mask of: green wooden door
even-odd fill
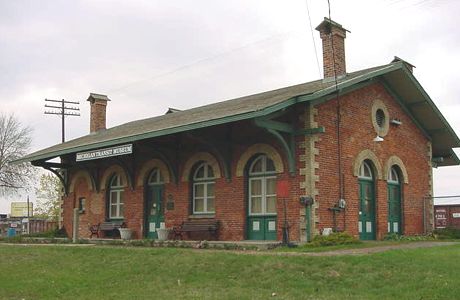
[[[359,182],[360,198],[359,217],[358,226],[359,236],[361,240],[374,240],[376,237],[375,214],[375,200],[374,185],[373,181],[360,179]]]
[[[260,155],[253,161],[249,169],[248,188],[248,206],[247,229],[247,238],[250,240],[277,240],[277,211],[276,202],[277,198],[276,191],[276,175],[274,174],[275,168],[272,160],[265,155]]]
[[[158,238],[157,231],[158,228],[164,228],[164,216],[163,193],[163,186],[159,185],[154,185],[152,186],[148,186],[147,195],[146,223],[146,227],[147,237],[154,239]]]
[[[277,240],[277,220],[276,216],[248,216],[248,240]]]
[[[401,192],[400,185],[396,183],[388,183],[388,233],[392,233],[401,234]]]

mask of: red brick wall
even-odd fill
[[[359,200],[358,179],[353,174],[353,165],[358,154],[363,150],[368,149],[375,153],[384,169],[389,158],[394,155],[398,156],[403,162],[407,170],[409,183],[402,185],[404,208],[404,234],[419,234],[423,232],[423,197],[430,194],[430,171],[427,146],[428,141],[395,100],[389,95],[381,84],[376,83],[348,94],[340,98],[342,115],[341,126],[342,156],[342,170],[344,178],[344,193],[347,204],[345,212],[338,215],[338,228],[358,236],[358,206]],[[335,99],[316,106],[319,112],[316,120],[320,126],[324,126],[326,130],[317,143],[319,168],[316,173],[321,178],[317,185],[319,192],[317,199],[320,203],[319,214],[320,221],[319,228],[332,227],[332,213],[328,209],[336,204],[339,198],[339,187],[336,128],[336,108],[337,102]],[[384,102],[389,112],[389,119],[396,118],[402,120],[402,125],[398,126],[390,125],[390,129],[383,142],[377,143],[372,140],[377,136],[372,124],[372,107],[374,98]],[[376,181],[376,199],[377,237],[382,238],[387,232],[387,184],[385,179]]]
[[[252,143],[248,142],[238,142],[233,146],[231,171],[232,177],[229,181],[223,172],[223,162],[219,161],[221,176],[215,180],[215,219],[219,220],[221,225],[219,235],[220,240],[244,240],[246,233],[247,201],[245,176],[236,176],[237,163],[242,155]],[[172,182],[164,184],[164,202],[171,198],[174,203],[174,210],[165,210],[165,221],[168,228],[179,225],[191,215],[191,181],[182,181],[185,163],[194,153],[203,151],[198,144],[187,141],[188,147],[181,151],[179,161],[178,183]],[[78,197],[87,197],[87,209],[85,214],[80,215],[80,237],[89,237],[88,227],[92,224],[96,224],[106,219],[106,190],[103,186],[100,192],[89,191],[86,185],[86,181],[82,178],[81,183],[75,185],[75,191],[65,199],[64,210],[64,223],[70,236],[72,225],[72,210]],[[283,159],[284,173],[278,174],[278,180],[288,180],[290,188],[290,195],[286,199],[287,212],[290,228],[290,239],[299,240],[299,213],[300,205],[298,200],[299,192],[299,180],[304,180],[299,175],[291,176],[288,171],[288,165],[283,151],[276,140],[266,135],[263,140],[255,140],[254,143],[262,142],[275,147]],[[133,238],[142,238],[145,225],[143,217],[144,213],[144,187],[135,186],[133,191],[130,186],[125,188],[124,197],[124,220],[129,228],[134,229]],[[284,212],[283,200],[281,197],[278,201],[278,239],[282,240],[282,231]],[[109,160],[105,160],[98,169],[99,178],[96,182],[100,182],[105,172],[112,165]],[[137,160],[134,170],[140,170],[143,164],[154,156],[150,157],[143,153]],[[234,132],[243,132],[241,128],[236,128]],[[71,175],[75,174],[79,170],[75,170]],[[245,126],[244,132],[249,131]],[[208,151],[211,155],[214,151]],[[167,153],[170,157],[173,153]],[[138,174],[134,174],[136,179]],[[301,167],[298,163],[297,168]],[[296,174],[299,174],[298,168]]]

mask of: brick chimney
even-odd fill
[[[342,76],[346,75],[345,46],[346,31],[350,32],[339,24],[325,17],[323,21],[315,28],[320,32],[320,36],[322,40],[323,58],[323,65],[324,79],[333,79],[335,75],[339,78]],[[335,71],[334,68],[334,60],[335,62]]]
[[[107,102],[111,100],[105,95],[90,93],[90,97],[86,100],[89,101],[91,106],[90,111],[90,133],[94,133],[102,129],[106,129],[106,110]]]

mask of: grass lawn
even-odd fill
[[[395,250],[370,255],[325,257],[257,255],[237,254],[221,251],[163,248],[133,248],[88,246],[84,247],[0,245],[0,299],[175,299],[179,298],[196,299],[272,299],[272,293],[276,293],[275,299],[458,299],[460,294],[460,245],[418,249]]]

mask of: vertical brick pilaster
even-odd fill
[[[300,175],[304,177],[304,181],[300,183],[301,193],[315,198],[319,191],[316,188],[316,184],[319,180],[319,176],[315,173],[319,166],[315,156],[319,155],[319,151],[316,147],[316,143],[320,138],[316,135],[306,135],[304,141],[300,146],[303,150],[305,154],[301,156],[300,160],[303,166],[300,170]],[[306,106],[305,113],[303,117],[304,121],[304,129],[316,128],[318,125],[314,118],[318,112],[316,108],[309,102]],[[319,221],[319,217],[318,213],[319,203],[315,201],[311,211],[311,234],[312,236],[318,233],[316,225]],[[300,240],[305,242],[307,233],[306,230],[306,224],[307,218],[305,209],[303,206],[300,211]]]

